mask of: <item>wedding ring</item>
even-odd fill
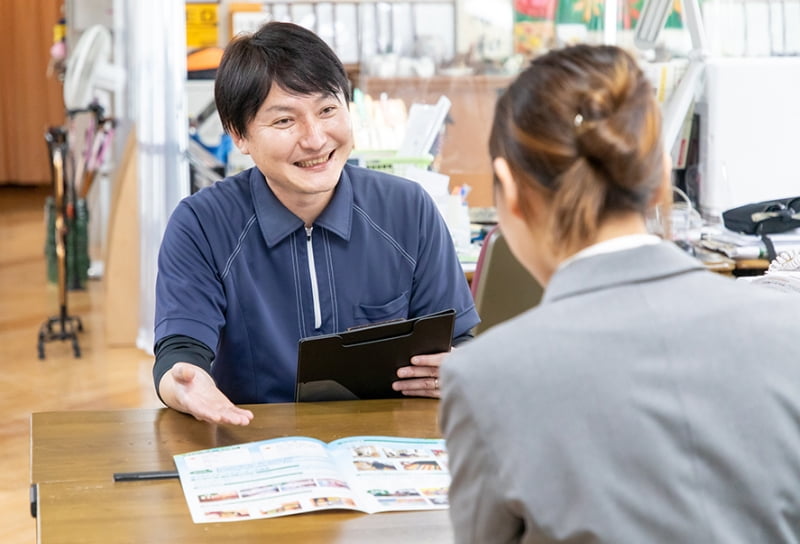
[[[438,390],[439,388],[439,380],[437,376],[434,381],[434,388]]]

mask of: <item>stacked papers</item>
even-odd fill
[[[725,229],[715,231],[704,232],[701,236],[700,245],[707,249],[719,252],[733,259],[768,259],[767,249],[760,236],[741,234]],[[787,251],[800,251],[800,228],[782,233],[768,235],[774,245],[776,253]]]

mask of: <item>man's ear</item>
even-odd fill
[[[508,164],[505,159],[501,157],[496,157],[493,162],[493,166],[495,174],[499,182],[498,190],[507,210],[513,215],[518,217],[522,216],[519,206],[519,196],[518,189]]]
[[[245,155],[249,155],[249,150],[248,143],[247,139],[237,134],[231,134],[231,137],[238,150]]]

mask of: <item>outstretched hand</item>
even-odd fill
[[[254,417],[252,412],[238,407],[231,402],[217,387],[212,377],[203,369],[193,364],[178,362],[163,376],[159,385],[159,390],[161,397],[168,406],[182,412],[192,415],[197,419],[203,421],[236,425],[247,425]]]

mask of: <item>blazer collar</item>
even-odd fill
[[[552,278],[543,295],[542,303],[554,301],[564,298],[622,285],[649,281],[706,269],[703,265],[670,242],[663,242],[658,244],[640,246],[630,249],[595,255],[575,260],[556,272]]]

